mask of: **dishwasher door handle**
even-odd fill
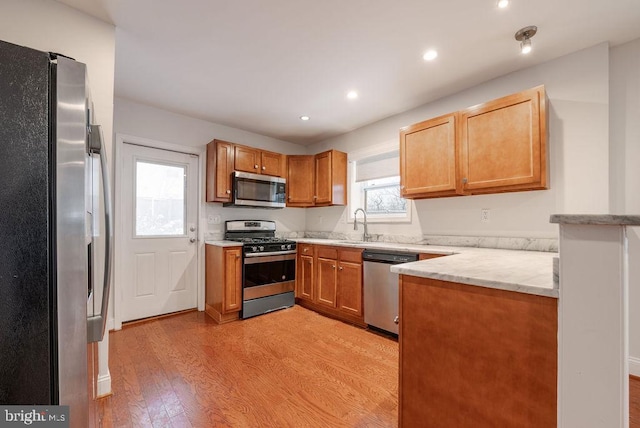
[[[394,321],[394,322],[397,326],[399,323],[399,316],[396,316],[393,321]]]

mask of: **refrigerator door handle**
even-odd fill
[[[104,280],[103,291],[100,314],[92,316],[88,318],[88,343],[101,341],[103,337],[106,326],[108,303],[110,294],[111,282],[111,269],[113,254],[113,239],[112,210],[109,171],[107,161],[106,152],[103,145],[103,135],[100,125],[90,125],[89,142],[89,152],[99,155],[103,188],[105,223],[105,249]]]

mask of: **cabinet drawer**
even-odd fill
[[[338,253],[337,249],[330,247],[322,246],[318,246],[317,249],[317,255],[319,258],[323,258],[337,260],[337,253]]]
[[[362,254],[363,250],[361,249],[357,249],[359,250],[340,250],[339,254],[340,260],[340,261],[356,263],[362,263]]]
[[[297,249],[298,247],[298,253],[301,255],[305,255],[312,256],[313,254],[313,245],[311,244],[298,244]]]

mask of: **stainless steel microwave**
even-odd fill
[[[251,207],[268,208],[284,208],[286,205],[286,180],[283,178],[265,175],[234,171],[232,174],[232,201],[228,203],[224,203],[223,206]]]

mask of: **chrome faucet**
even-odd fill
[[[354,215],[354,230],[358,230],[357,212],[360,211],[363,213],[364,219],[363,223],[364,227],[363,241],[366,242],[370,239],[370,235],[368,234],[367,219],[366,212],[361,208],[359,208],[355,210]]]

